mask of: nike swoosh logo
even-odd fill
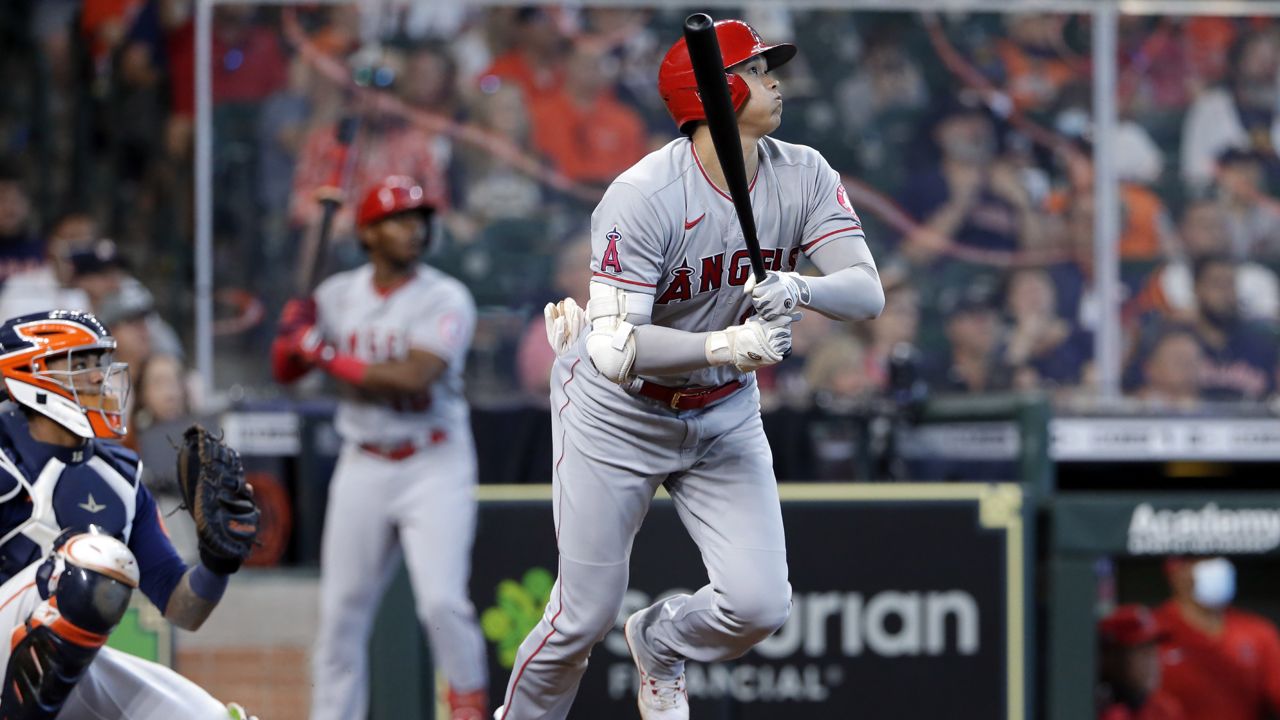
[[[696,218],[692,220],[685,220],[684,225],[685,230],[689,230],[693,228],[702,221],[706,214],[705,211],[703,214]]]

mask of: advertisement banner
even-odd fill
[[[1200,555],[1231,554],[1235,555],[1270,554],[1280,551],[1280,495],[1235,493],[1212,495],[1168,494],[1160,495],[1081,495],[1056,499],[1053,508],[1054,547],[1060,552],[1131,555],[1195,554]]]
[[[1024,718],[1024,589],[1020,490],[1013,485],[782,485],[793,603],[789,621],[776,633],[737,661],[686,667],[693,717],[765,720],[932,717]],[[489,644],[494,703],[499,705],[518,645],[539,619],[554,581],[556,554],[549,488],[483,488],[471,590]],[[633,548],[630,585],[615,629],[595,648],[570,717],[579,720],[635,717],[636,674],[620,628],[628,614],[670,594],[692,591],[706,583],[706,571],[670,500],[656,499]]]

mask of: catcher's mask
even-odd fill
[[[113,361],[116,342],[104,325],[88,312],[58,310],[19,316],[0,325],[0,373],[6,393],[16,402],[47,417],[81,438],[119,438],[126,434],[126,409],[130,388],[127,364]]]

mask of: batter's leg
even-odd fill
[[[738,658],[781,626],[789,616],[791,591],[788,576],[780,502],[772,468],[771,456],[758,413],[719,438],[693,469],[666,483],[680,516],[700,550],[711,582],[691,595],[670,596],[641,611],[633,627],[632,648],[647,671],[660,679],[673,679],[683,672],[685,659],[708,662]]]
[[[413,588],[418,618],[428,635],[436,667],[443,671],[453,689],[463,693],[487,688],[487,669],[483,636],[480,630],[473,605],[468,596],[468,584],[476,516],[476,469],[470,443],[459,439],[432,448],[405,470],[404,492],[394,502],[400,530],[400,539]]]
[[[554,453],[558,459],[553,476],[553,502],[560,555],[558,576],[543,618],[520,646],[506,692],[504,709],[495,716],[501,720],[562,720],[567,716],[586,666],[590,649],[615,627],[628,580],[628,565],[632,543],[661,478],[638,476],[619,464],[607,464],[608,448],[600,448],[593,459],[578,444],[569,407],[565,415],[553,424]]]
[[[319,616],[312,671],[311,720],[347,720],[365,715],[368,703],[368,668],[367,647],[375,611],[397,566],[398,553],[389,508],[392,489],[405,481],[394,475],[394,462],[369,455],[349,444],[342,451],[331,482],[322,543]]]

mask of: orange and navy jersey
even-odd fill
[[[113,443],[91,440],[76,448],[54,446],[32,439],[23,412],[13,403],[0,404],[0,583],[42,557],[40,547],[21,530],[37,522],[55,535],[62,530],[96,525],[127,544],[137,559],[141,575],[140,588],[155,605],[162,610],[187,568],[173,547],[162,525],[154,498],[141,482],[142,464],[134,452]]]

